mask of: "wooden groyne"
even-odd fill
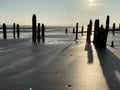
[[[76,33],[75,41],[76,40],[78,39],[78,33],[82,33],[83,35],[83,33],[87,33],[86,40],[86,41],[90,43],[91,41],[91,36],[93,31],[94,33],[93,38],[93,42],[95,46],[102,48],[106,48],[106,45],[108,36],[108,32],[111,31],[112,31],[114,37],[115,33],[115,31],[120,31],[120,26],[119,24],[119,28],[115,28],[116,27],[115,23],[113,23],[113,27],[111,30],[110,27],[110,16],[108,15],[106,19],[106,25],[104,29],[103,25],[100,25],[100,20],[98,19],[95,20],[94,27],[94,31],[92,30],[93,24],[92,25],[92,21],[91,19],[87,27],[87,31],[84,31],[84,29],[83,25],[80,32],[78,30],[77,26],[78,27],[76,24],[76,28],[77,28],[75,32],[74,27],[73,29],[73,33]],[[113,47],[114,40],[113,42],[112,40],[112,45],[111,46]]]
[[[84,26],[82,26],[80,31],[79,30],[79,26],[77,22],[75,27],[73,27],[73,31],[72,32],[76,34],[74,34],[75,36],[75,41],[79,40],[78,39],[78,34],[81,33],[82,36],[84,34],[82,33],[87,33],[86,37],[86,41],[90,43],[91,42],[91,38],[92,32],[94,32],[93,39],[93,41],[94,45],[102,48],[106,48],[106,46],[108,34],[109,31],[112,31],[113,35],[114,36],[115,36],[115,32],[118,31],[120,31],[120,25],[119,23],[119,28],[116,28],[116,24],[114,23],[113,22],[113,26],[114,27],[110,28],[110,16],[108,15],[106,19],[106,23],[105,27],[102,25],[100,25],[100,20],[98,19],[95,20],[94,25],[93,22],[94,21],[90,20],[88,25],[87,26],[87,30],[88,31],[84,30]],[[3,32],[3,39],[7,39],[7,31],[8,33],[7,29],[12,29],[13,31],[13,39],[20,39],[20,34],[21,36],[20,32],[23,32],[19,29],[27,29],[25,30],[29,29],[30,30],[26,32],[32,32],[32,36],[31,38],[34,43],[42,41],[43,42],[45,42],[45,25],[42,23],[37,22],[37,19],[36,14],[33,14],[32,19],[32,26],[28,27],[21,27],[19,24],[13,23],[13,26],[11,27],[9,26],[8,28],[7,25],[4,23],[0,29],[3,29],[2,34]],[[65,30],[66,36],[68,32],[68,30],[66,27]],[[113,40],[112,44],[114,42]],[[94,31],[93,29],[94,26]]]
[[[35,44],[38,40],[39,43],[41,38],[43,43],[45,40],[45,26],[43,23],[41,27],[39,22],[37,25],[37,19],[35,14],[33,14],[32,19],[32,26],[28,27],[20,27],[20,25],[15,23],[13,23],[13,27],[9,27],[11,26],[7,27],[7,26],[4,22],[2,26],[0,29],[3,29],[3,31],[1,31],[3,34],[3,39],[7,39],[7,31],[8,33],[7,29],[11,29],[14,30],[10,32],[13,32],[13,39],[20,39],[20,32],[23,32],[19,30],[22,29],[28,29],[32,31],[25,31],[28,32],[32,32],[32,40]]]

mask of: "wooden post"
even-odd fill
[[[17,24],[17,36],[18,40],[20,37],[20,33],[19,24]]]
[[[105,29],[104,28],[103,24],[102,26],[101,24],[101,30]]]
[[[6,39],[7,39],[6,28],[6,24],[4,22],[3,27],[3,38]]]
[[[109,30],[109,26],[110,20],[110,16],[108,14],[106,21],[106,30]]]
[[[92,29],[92,21],[91,19],[87,28],[87,41],[90,42],[91,41]]]
[[[81,32],[82,37],[84,32],[84,27],[82,25]]]
[[[108,14],[106,21],[106,27],[105,34],[105,38],[103,39],[104,41],[104,48],[106,48],[107,39],[109,28],[110,20],[110,16]]]
[[[40,42],[40,23],[38,23],[38,27],[37,38],[38,42]]]
[[[81,31],[82,35],[84,31],[84,27],[82,26]]]
[[[75,28],[73,28],[73,33],[75,33]]]
[[[75,40],[78,40],[78,23],[76,23],[76,35]]]
[[[119,25],[119,31],[120,29],[120,23]]]
[[[115,23],[113,23],[113,30],[112,31],[114,37],[115,34]]]
[[[36,16],[37,15],[33,14],[32,21],[32,41],[35,42],[36,42]]]
[[[45,40],[45,27],[43,23],[42,25],[42,42],[46,41]]]
[[[92,34],[92,20],[90,20],[89,25],[90,25],[89,30],[91,36]]]
[[[99,27],[99,19],[97,19],[95,20],[94,29],[94,37],[93,41],[94,45],[96,45],[97,46],[99,41],[98,40],[99,36],[98,33],[100,28]]]
[[[90,37],[91,33],[90,29],[90,25],[88,25],[87,30],[87,39],[86,39],[89,43],[90,41]]]
[[[15,23],[13,23],[13,37],[15,40]]]
[[[114,41],[111,42],[111,47],[114,47]]]
[[[65,31],[66,35],[68,33],[68,29],[66,27]]]
[[[99,20],[96,20],[95,23],[94,38],[94,41],[93,41],[96,47],[97,46],[101,48],[106,48],[107,39],[109,28],[110,19],[108,15],[107,17],[106,22],[106,29],[103,29],[103,24],[101,29],[100,27],[99,29]]]

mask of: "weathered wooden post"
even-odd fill
[[[113,23],[113,30],[112,31],[114,37],[115,34],[115,23]]]
[[[91,19],[87,28],[87,41],[90,42],[91,41],[92,29],[92,21]]]
[[[94,29],[94,37],[93,41],[94,45],[98,45],[99,40],[98,42],[98,40],[99,36],[98,38],[99,26],[99,19],[97,19],[95,20]]]
[[[120,29],[120,23],[119,25],[119,31]]]
[[[108,34],[110,21],[110,16],[107,16],[106,23],[106,30],[107,34]]]
[[[66,35],[68,33],[68,29],[66,27],[65,31]]]
[[[13,23],[13,37],[15,40],[15,23]]]
[[[17,24],[17,36],[18,40],[20,37],[20,33],[19,24]]]
[[[87,30],[87,39],[86,39],[89,43],[90,41],[90,36],[91,34],[90,29],[90,25],[88,25]]]
[[[90,25],[89,30],[91,36],[92,34],[92,20],[90,20],[89,25]]]
[[[75,32],[75,28],[73,28],[73,35]]]
[[[3,27],[3,38],[6,39],[7,39],[6,28],[6,24],[4,22]]]
[[[42,25],[42,40],[43,44],[45,40],[45,27],[43,23]]]
[[[114,47],[114,41],[111,42],[111,47]]]
[[[109,28],[110,20],[110,16],[108,14],[106,21],[106,25],[105,34],[105,38],[103,39],[104,41],[104,48],[106,48],[107,39]]]
[[[32,21],[32,41],[35,42],[36,42],[36,16],[37,15],[33,14]]]
[[[99,37],[98,42],[98,46],[102,48],[105,48],[105,44],[104,40],[105,36],[105,32],[103,24],[102,23],[99,31],[99,36],[98,34]]]
[[[38,42],[40,42],[40,23],[38,23],[38,27],[37,38]]]
[[[109,28],[109,22],[110,24],[109,16],[107,16],[106,23],[106,29],[103,29],[103,24],[100,29],[99,27],[99,20],[96,20],[95,23],[94,38],[94,42],[95,46],[97,46],[101,48],[106,48],[107,39]]]
[[[102,24],[101,26],[101,30],[105,29],[104,28]]]
[[[84,31],[84,27],[82,26],[81,31],[82,35]]]
[[[76,23],[76,33],[75,40],[78,40],[78,23]]]

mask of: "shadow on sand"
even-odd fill
[[[88,53],[87,57],[88,55],[88,64],[92,64],[93,62],[93,53],[91,43],[90,43],[86,41],[85,49]]]
[[[110,90],[120,90],[120,59],[112,52],[108,49],[106,48],[107,49],[103,49],[95,47],[96,49],[97,54],[100,61],[100,64],[104,75],[107,83]]]

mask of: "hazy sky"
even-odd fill
[[[38,22],[46,23],[44,24],[49,25],[75,25],[76,22],[80,23],[78,24],[81,25],[87,25],[90,19],[94,20],[93,21],[97,18],[98,18],[102,21],[99,21],[104,24],[106,19],[106,16],[109,15],[111,16],[111,23],[115,22],[118,24],[120,21],[120,9],[119,11],[120,5],[120,0],[0,0],[0,24],[3,23],[11,24],[14,22],[21,24],[31,25],[31,22],[32,14],[36,13],[37,17]]]

